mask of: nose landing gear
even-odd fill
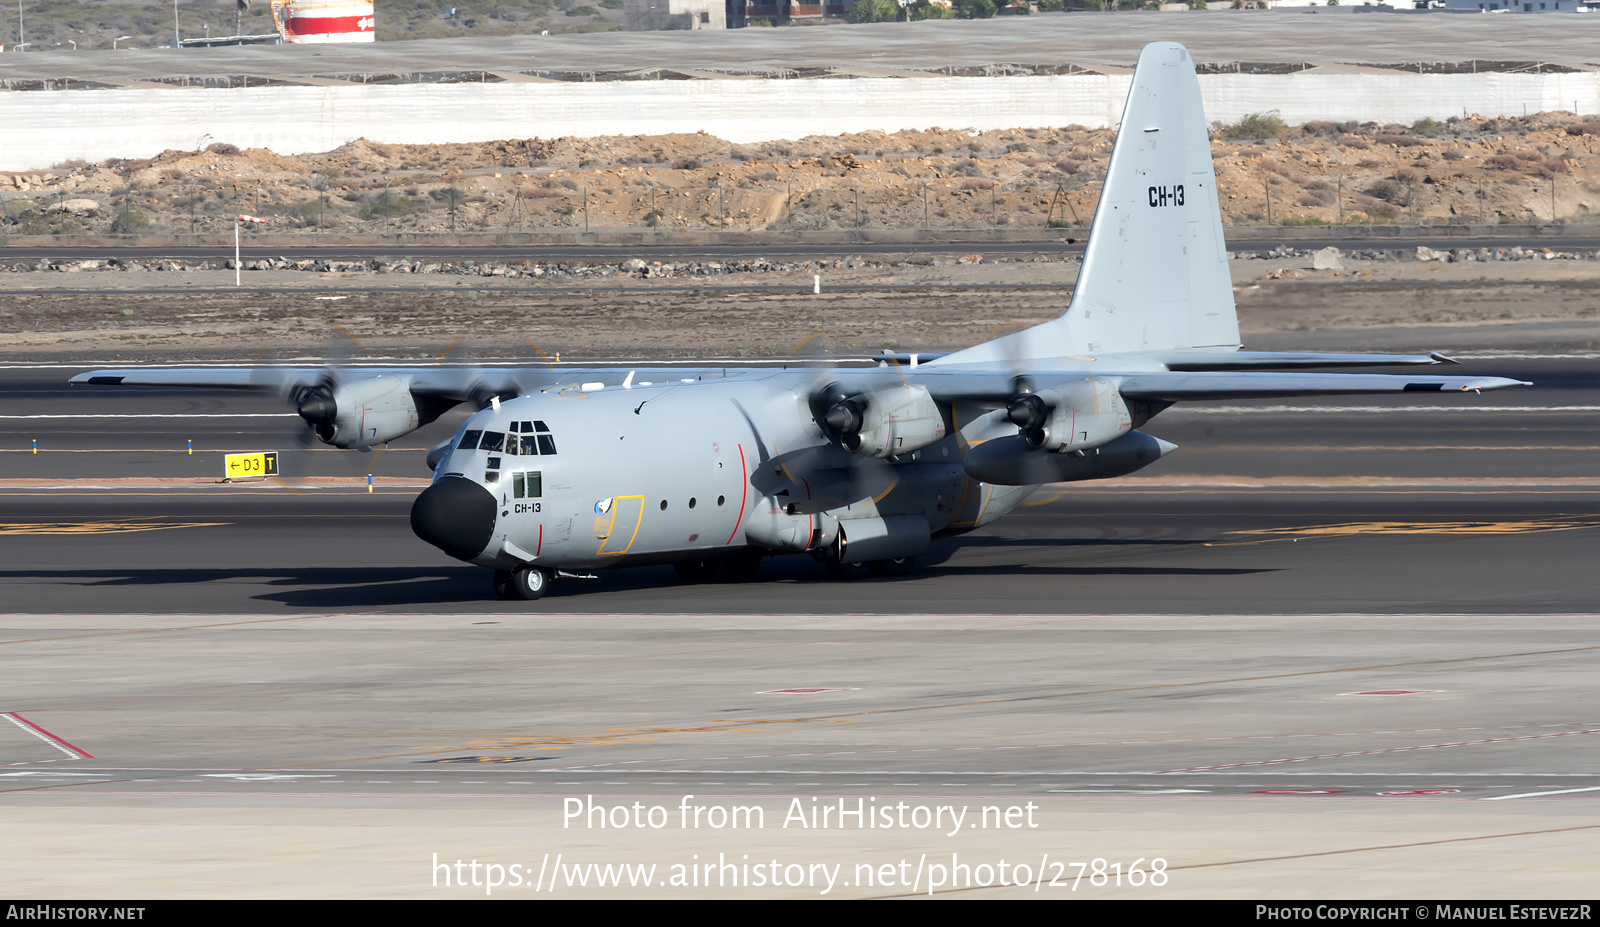
[[[499,597],[506,600],[537,600],[546,593],[551,577],[550,572],[538,567],[527,566],[511,570],[495,570],[493,580],[494,588]]]

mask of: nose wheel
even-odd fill
[[[550,580],[550,572],[538,567],[521,567],[514,570],[496,570],[493,579],[494,588],[499,597],[506,600],[537,600],[546,593]]]

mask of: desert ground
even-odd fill
[[[628,262],[533,266],[514,277],[458,273],[376,273],[371,271],[247,270],[238,289],[231,269],[0,272],[0,357],[22,360],[97,358],[148,361],[208,357],[287,360],[351,356],[468,359],[562,355],[565,360],[624,357],[809,357],[893,350],[939,352],[982,341],[1013,327],[1039,322],[1064,311],[1080,266],[1076,255],[1048,253],[990,258],[976,252],[958,257],[920,254],[759,265]],[[1600,349],[1600,261],[1590,252],[1552,260],[1529,248],[1526,260],[1418,261],[1413,250],[1341,255],[1341,270],[1314,270],[1312,252],[1232,260],[1238,311],[1247,347],[1469,351],[1534,349],[1576,352]]]

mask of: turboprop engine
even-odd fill
[[[876,458],[891,458],[918,450],[942,439],[947,433],[946,420],[926,387],[910,385],[848,396],[835,384],[828,387],[813,401],[817,421],[830,438],[850,452]]]
[[[963,467],[972,478],[991,484],[1016,486],[1110,478],[1126,475],[1147,466],[1176,449],[1176,445],[1133,429],[1106,444],[1076,453],[1052,453],[1029,445],[1022,435],[1012,435],[990,440],[970,448],[963,461]]]
[[[1025,389],[1008,403],[1006,418],[1019,429],[1019,433],[1028,446],[1055,453],[1075,452],[1106,444],[1130,431],[1133,419],[1116,386],[1104,378],[1090,377],[1035,392]]]
[[[293,395],[298,414],[310,425],[320,441],[340,448],[370,448],[417,430],[421,422],[416,402],[405,379],[383,375],[339,383],[328,380],[314,386],[301,386]]]

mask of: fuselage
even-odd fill
[[[958,430],[934,444],[890,460],[869,459],[830,442],[817,423],[796,372],[751,371],[733,377],[535,393],[471,415],[436,466],[434,481],[413,510],[413,525],[419,535],[461,559],[498,570],[533,564],[549,569],[581,570],[640,563],[720,558],[752,549],[777,552],[856,548],[861,555],[910,556],[925,549],[930,538],[974,529],[1016,506],[1034,487],[993,486],[970,479],[960,465],[967,440]],[[995,425],[993,414],[968,422],[969,433]]]

